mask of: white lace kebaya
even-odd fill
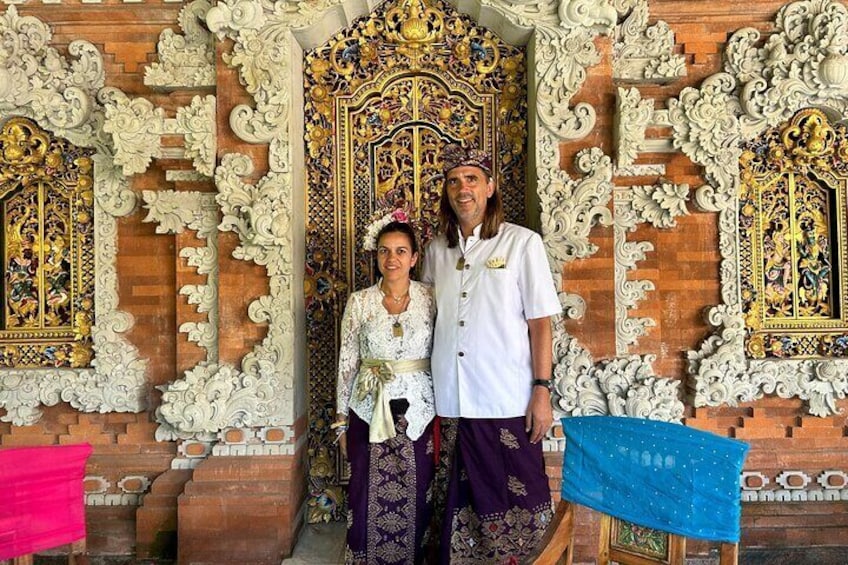
[[[410,281],[409,295],[410,299],[407,309],[398,315],[389,314],[383,305],[383,294],[380,288],[381,280],[374,286],[355,292],[349,297],[342,320],[337,389],[337,413],[347,415],[351,409],[363,420],[370,423],[374,412],[374,399],[370,394],[361,399],[355,394],[361,359],[410,360],[429,358],[431,353],[433,325],[435,307],[431,288],[417,281]],[[410,403],[406,413],[408,438],[417,440],[435,415],[434,398],[431,375],[428,370],[409,373],[397,373],[394,379],[384,385],[383,393],[389,400],[404,399]],[[392,327],[397,321],[404,329],[399,337]]]

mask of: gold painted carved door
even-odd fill
[[[374,220],[396,209],[404,209],[412,218],[423,244],[436,230],[441,184],[440,149],[447,141],[483,147],[492,153],[496,180],[503,194],[507,221],[525,223],[526,116],[526,70],[523,50],[510,46],[443,2],[418,0],[389,1],[304,56],[307,205],[307,256],[305,290],[309,350],[308,354],[310,523],[338,519],[343,505],[343,474],[329,427],[335,415],[336,367],[341,315],[349,292],[372,285],[377,278],[372,253],[363,249],[364,230]]]

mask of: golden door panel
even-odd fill
[[[348,293],[374,283],[376,273],[372,254],[363,249],[362,237],[369,222],[401,207],[413,218],[422,243],[429,240],[437,227],[437,213],[442,181],[439,151],[449,141],[480,146],[492,153],[496,179],[503,195],[507,221],[525,223],[525,200],[527,139],[525,54],[440,1],[390,0],[333,37],[329,42],[304,54],[304,106],[307,190],[307,247],[305,293],[308,334],[310,522],[339,518],[344,498],[339,483],[344,479],[328,424],[334,419],[338,326]]]
[[[746,348],[749,356],[755,358],[788,358],[843,357],[848,354],[848,280],[845,276],[846,244],[846,188],[848,184],[848,130],[844,124],[831,125],[823,112],[810,109],[800,111],[789,122],[771,129],[742,148],[741,167],[739,231],[741,266],[741,294],[747,329]]]
[[[94,321],[94,285],[93,164],[88,153],[59,138],[53,138],[28,119],[14,118],[7,121],[0,132],[0,213],[3,217],[4,304],[0,332],[0,367],[88,367],[92,359],[91,327]]]

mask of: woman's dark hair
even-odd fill
[[[411,224],[405,222],[391,221],[380,229],[376,238],[376,246],[378,249],[381,238],[388,233],[401,233],[406,234],[410,242],[410,246],[412,254],[416,254],[419,252],[419,248],[417,238]]]

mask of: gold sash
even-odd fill
[[[393,360],[365,359],[361,361],[357,384],[357,397],[362,402],[370,393],[374,397],[374,408],[370,424],[369,443],[379,443],[396,436],[394,424],[389,405],[389,400],[383,393],[384,386],[393,380],[397,374],[425,371],[430,370],[430,358],[410,360]]]

